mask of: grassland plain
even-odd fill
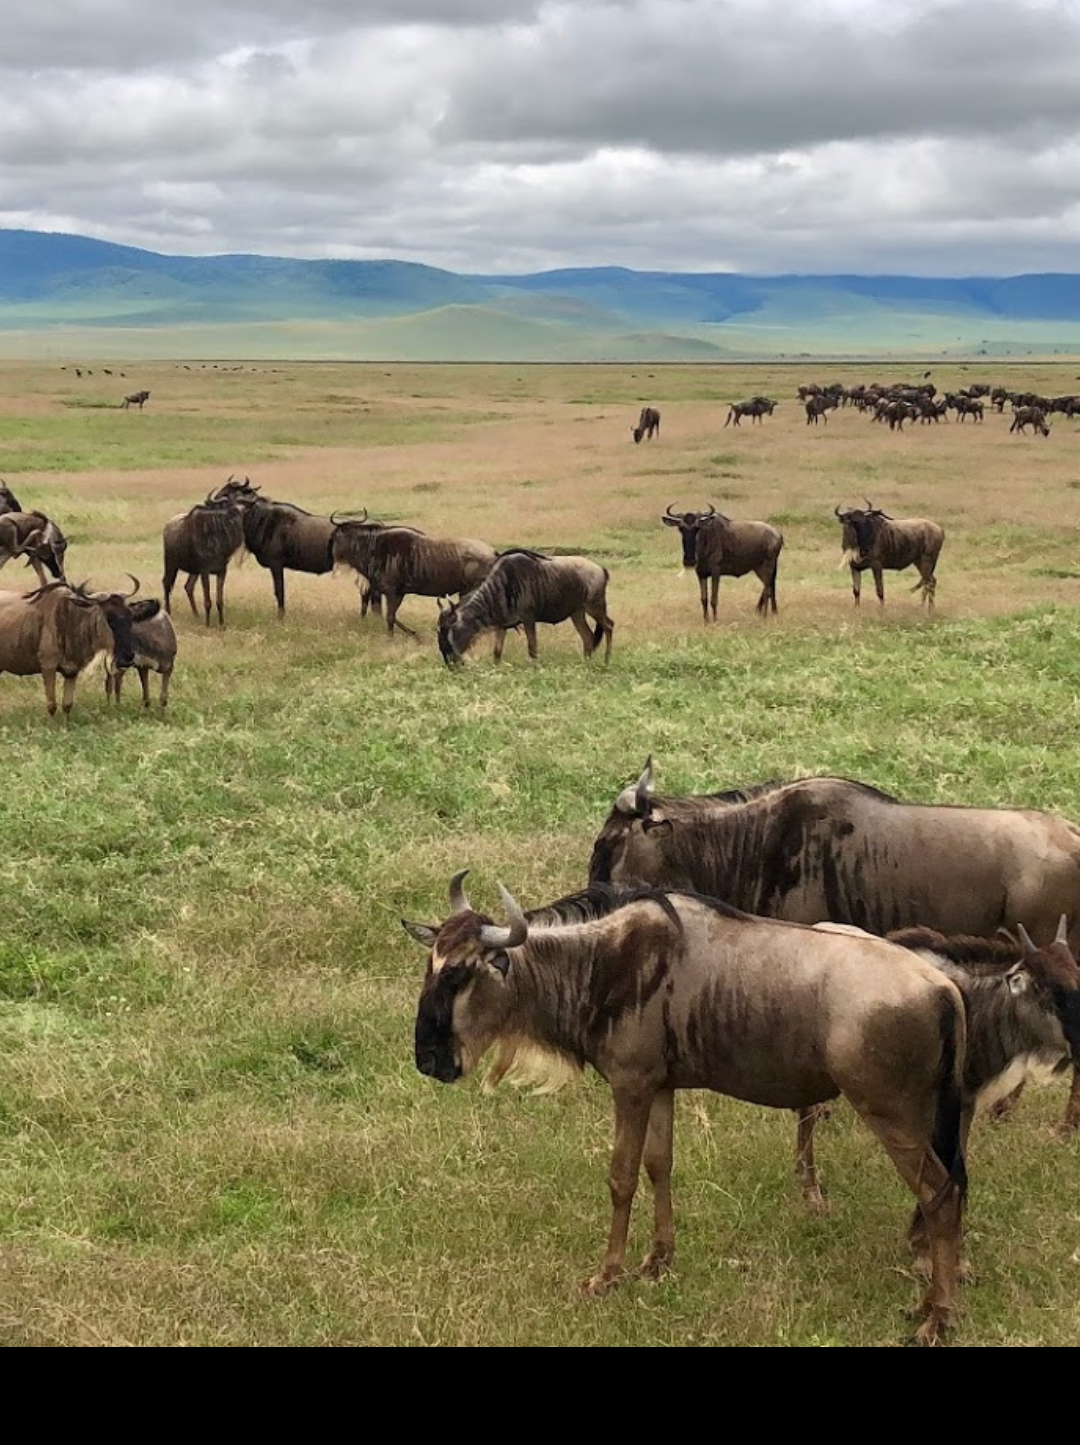
[[[48,725],[39,680],[0,679],[0,726],[10,767],[0,811],[0,1343],[26,1344],[878,1345],[898,1342],[913,1291],[901,1238],[910,1203],[879,1147],[839,1108],[820,1141],[832,1214],[805,1218],[791,1180],[791,1118],[704,1095],[680,1098],[676,1152],[677,1270],[659,1287],[632,1282],[604,1302],[583,1302],[574,1289],[598,1260],[607,1218],[608,1090],[597,1080],[551,1099],[438,1087],[414,1074],[411,1029],[424,958],[397,919],[443,917],[448,875],[470,865],[473,897],[494,904],[497,877],[530,906],[583,883],[591,840],[615,793],[653,751],[663,788],[684,790],[835,770],[924,801],[1040,805],[1080,820],[1080,453],[1080,423],[1057,423],[1049,440],[1009,437],[1007,417],[892,434],[852,412],[806,428],[793,388],[826,368],[258,366],[127,365],[125,379],[29,364],[0,367],[0,476],[69,531],[71,574],[107,584],[131,570],[156,592],[162,522],[235,471],[314,510],[356,505],[439,532],[591,552],[612,569],[613,665],[585,667],[570,629],[543,630],[536,667],[513,637],[499,671],[482,644],[468,668],[448,674],[433,647],[434,604],[405,603],[422,642],[392,641],[360,616],[348,577],[289,578],[289,618],[275,622],[269,577],[250,560],[229,575],[226,632],[206,631],[178,612],[181,652],[169,717],[107,711],[100,676],[83,679],[69,727]],[[1050,1141],[1062,1090],[1030,1094],[1011,1123],[975,1132],[969,1236],[978,1282],[965,1292],[962,1343],[1073,1344],[1080,1324],[1077,1148]],[[719,626],[706,630],[662,509],[707,502],[785,527],[777,622],[758,624],[751,581],[724,582]],[[902,578],[887,578],[888,608],[853,612],[832,507],[866,495],[898,514],[931,514],[946,527],[935,620],[925,619]],[[934,373],[939,386],[983,379],[1071,391],[1077,363]],[[772,423],[723,429],[728,402],[760,390],[782,398]],[[661,439],[634,447],[628,429],[646,400],[663,410]],[[153,392],[145,414],[120,411],[119,396],[138,385]],[[643,1190],[633,1237],[644,1244],[650,1204]]]

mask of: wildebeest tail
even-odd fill
[[[939,1200],[951,1186],[958,1188],[962,1200],[966,1197],[968,1181],[961,1137],[962,1087],[966,1034],[963,1010],[958,1010],[951,994],[941,998],[939,1022],[942,1044],[932,1142],[933,1150],[950,1175],[939,1196]]]

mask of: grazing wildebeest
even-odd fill
[[[210,577],[216,578],[216,608],[220,627],[224,627],[224,586],[229,563],[244,545],[242,506],[238,502],[210,495],[205,502],[169,520],[163,531],[164,560],[163,587],[166,614],[171,612],[171,595],[179,572],[188,573],[184,587],[193,615],[198,615],[194,594],[197,582],[201,581],[206,626],[210,625],[211,608]]]
[[[1035,433],[1048,438],[1050,431],[1050,427],[1046,420],[1044,410],[1037,405],[1018,406],[1014,411],[1012,423],[1009,429],[1010,433],[1017,432],[1024,433],[1029,425],[1034,428]]]
[[[132,646],[134,654],[133,668],[139,673],[144,709],[151,706],[149,675],[152,670],[160,676],[159,706],[164,710],[167,706],[169,687],[177,653],[177,636],[170,618],[155,598],[131,602],[129,609],[132,617]],[[119,667],[114,656],[107,653],[105,661],[105,689],[107,698],[115,697],[116,703],[120,702],[123,679],[127,669]]]
[[[930,1242],[932,1274],[916,1342],[936,1345],[952,1321],[958,1286],[966,1176],[960,1131],[965,1025],[963,1002],[955,983],[916,955],[879,939],[850,937],[748,916],[709,897],[645,889],[589,921],[535,926],[500,885],[509,925],[501,928],[469,906],[459,873],[450,884],[452,915],[440,926],[404,923],[408,933],[430,949],[415,1025],[415,1063],[421,1074],[449,1084],[471,1073],[493,1046],[500,1050],[496,1072],[506,1073],[516,1050],[549,1055],[559,1069],[593,1067],[612,1087],[616,1133],[609,1174],[613,1217],[605,1256],[584,1290],[604,1294],[623,1277],[630,1213],[643,1161],[655,1195],[653,1238],[640,1272],[655,1279],[665,1274],[675,1254],[671,1184],[675,1090],[701,1088],[768,1107],[801,1110],[845,1095],[874,1133],[918,1201]]]
[[[707,511],[674,513],[670,502],[661,520],[666,525],[678,528],[682,542],[684,567],[695,567],[699,581],[703,620],[707,622],[711,605],[713,621],[717,618],[718,593],[721,576],[741,577],[753,571],[762,583],[762,590],[755,608],[764,617],[770,608],[777,612],[776,583],[779,555],[784,545],[781,530],[767,523],[754,521],[734,521],[719,512],[710,504]]]
[[[129,409],[133,406],[138,406],[141,412],[151,393],[147,390],[141,390],[129,394],[124,397],[122,403],[122,409]]]
[[[5,482],[0,481],[0,515],[12,512],[22,512],[24,509],[13,492],[9,488]]]
[[[335,513],[330,519],[335,525],[332,550],[334,564],[349,566],[365,580],[373,596],[385,597],[387,628],[392,635],[395,625],[412,637],[417,634],[398,620],[397,614],[404,597],[411,594],[430,597],[467,596],[482,582],[496,561],[496,553],[488,544],[471,539],[447,539],[431,537],[410,527],[388,526],[363,519],[338,520]]]
[[[63,582],[52,582],[30,593],[0,592],[0,672],[21,676],[42,675],[49,716],[56,715],[56,675],[64,678],[62,708],[65,716],[71,712],[78,675],[101,653],[112,653],[119,669],[134,665],[131,612],[127,602],[139,589],[138,579],[131,577],[134,587],[129,594],[87,593],[85,585],[71,586]]]
[[[778,402],[764,396],[757,396],[747,401],[730,404],[728,416],[724,423],[725,427],[732,423],[736,426],[740,426],[742,417],[749,416],[760,425],[763,415],[767,414],[771,416]]]
[[[650,441],[655,431],[658,436],[660,432],[661,413],[655,408],[646,406],[641,411],[637,425],[631,427],[634,442],[639,444],[643,437]]]
[[[0,515],[0,569],[14,557],[23,556],[35,572],[40,586],[46,585],[46,568],[55,580],[63,580],[67,542],[58,526],[41,512],[8,511]]]
[[[943,529],[935,522],[924,518],[894,519],[867,501],[865,510],[835,508],[835,514],[842,526],[843,564],[850,566],[854,603],[859,606],[861,590],[861,572],[871,570],[879,603],[884,604],[883,570],[904,570],[914,564],[920,575],[920,581],[910,590],[922,592],[927,608],[933,610],[936,590],[935,570],[944,539]]]
[[[241,503],[244,544],[259,564],[271,572],[279,619],[285,616],[285,570],[292,570],[318,575],[330,573],[334,567],[333,543],[336,527],[329,517],[314,515],[290,503],[273,501],[264,497],[246,478],[243,483],[230,480],[213,495],[214,500],[229,498]]]
[[[943,934],[987,937],[1022,924],[1037,940],[1050,941],[1062,912],[1074,918],[1072,946],[1080,944],[1076,902],[1080,894],[1080,827],[1040,810],[970,808],[905,803],[864,784],[836,777],[818,777],[687,797],[654,796],[651,758],[636,784],[622,791],[596,838],[590,862],[589,882],[690,888],[752,913],[805,923],[829,920],[883,935],[900,928],[927,926]],[[1080,1072],[1075,1074],[1066,1127],[1080,1126]]]
[[[581,637],[586,660],[606,640],[605,661],[610,661],[614,624],[607,611],[608,569],[585,557],[549,557],[523,548],[502,553],[479,586],[462,601],[441,611],[438,627],[438,644],[445,663],[459,663],[475,638],[483,631],[495,631],[494,661],[501,660],[507,630],[520,625],[526,634],[529,658],[537,658],[537,623],[556,624],[570,619]],[[595,629],[590,632],[586,618],[594,620]]]

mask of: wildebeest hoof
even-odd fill
[[[949,1324],[939,1311],[932,1309],[926,1315],[918,1330],[906,1341],[910,1347],[927,1348],[938,1347],[944,1345],[949,1331]]]
[[[669,1246],[654,1246],[644,1258],[639,1268],[638,1273],[640,1277],[653,1281],[659,1281],[669,1272],[673,1259],[673,1249]]]
[[[622,1277],[623,1272],[621,1268],[614,1271],[603,1269],[583,1283],[580,1288],[581,1294],[588,1298],[599,1298],[611,1292],[619,1282]]]
[[[822,1216],[829,1214],[830,1210],[829,1202],[820,1190],[804,1194],[803,1206],[809,1215]]]

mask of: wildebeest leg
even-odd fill
[[[279,620],[284,618],[285,612],[285,586],[284,569],[280,567],[271,567],[271,572]]]
[[[851,566],[851,574],[854,602],[856,606],[860,606],[861,596],[861,571],[854,566]]]
[[[583,1286],[584,1292],[594,1295],[602,1294],[612,1287],[623,1273],[627,1238],[633,1200],[637,1185],[653,1099],[652,1095],[638,1091],[621,1091],[614,1094],[615,1110],[615,1138],[609,1171],[609,1184],[612,1206],[612,1217],[607,1247],[600,1269]]]
[[[820,1113],[819,1106],[815,1105],[797,1111],[796,1166],[796,1175],[801,1188],[804,1204],[809,1211],[820,1213],[826,1212],[828,1207],[821,1190],[817,1173],[814,1152],[814,1130]]]
[[[169,687],[173,669],[171,667],[161,672],[161,676],[159,700],[159,706],[163,710],[167,707]]]
[[[150,668],[147,666],[139,666],[137,669],[139,675],[142,692],[144,710],[149,708],[151,704],[150,695],[149,678]]]
[[[205,619],[205,625],[209,628],[211,615],[211,598],[210,579],[209,574],[204,572],[200,574],[200,578],[202,586],[203,600]]]
[[[703,616],[703,620],[707,625],[708,619],[708,575],[699,572],[700,597]]]
[[[176,580],[178,569],[170,567],[165,570],[162,582],[164,597],[165,610],[167,614],[171,614],[171,594]]]
[[[582,609],[572,614],[571,619],[583,643],[584,656],[587,660],[591,656],[595,646],[592,630],[587,623],[585,611]]]
[[[56,693],[56,681],[57,673],[56,669],[48,669],[42,668],[42,677],[46,698],[47,713],[50,717],[54,716],[57,710]]]
[[[75,689],[77,680],[77,674],[64,676],[64,682],[62,702],[62,709],[65,719],[69,716],[73,706]]]
[[[216,575],[216,595],[215,597],[216,607],[219,623],[219,628],[224,628],[224,591],[227,572],[223,571]]]
[[[711,577],[711,590],[710,601],[713,623],[717,622],[718,594],[720,583],[720,575],[718,571]]]
[[[107,701],[111,700],[116,691],[115,685],[116,679],[106,666],[105,675],[105,691]],[[119,700],[117,692],[117,701]]]
[[[909,1227],[908,1236],[913,1255],[913,1270],[916,1275],[927,1279],[931,1276],[932,1264],[930,1238],[922,1208],[917,1204]],[[974,1118],[974,1106],[966,1106],[962,1112],[960,1128],[961,1148],[966,1159],[968,1151],[968,1142]],[[961,1247],[959,1270],[959,1280],[967,1283],[971,1274],[964,1252]]]
[[[1066,1138],[1075,1133],[1080,1126],[1080,1070],[1074,1065],[1071,1088],[1064,1118],[1058,1130],[1060,1136]]]
[[[654,1194],[654,1222],[651,1246],[641,1265],[640,1274],[652,1279],[659,1279],[665,1274],[673,1259],[675,1247],[671,1184],[673,1152],[674,1091],[667,1090],[656,1094],[649,1116],[644,1151],[644,1165]]]
[[[528,655],[531,660],[538,660],[538,646],[536,624],[534,620],[528,619],[522,619],[522,626],[526,636]]]
[[[884,605],[883,571],[878,565],[871,568],[877,596],[880,605]]]
[[[198,614],[197,605],[195,601],[195,591],[198,581],[198,574],[190,573],[184,585],[184,589],[189,601],[193,616],[197,618]]]
[[[399,621],[397,615],[405,594],[387,592],[385,596],[387,609],[386,613],[388,633],[392,637],[395,626],[405,634],[415,639],[418,635],[415,631]]]
[[[495,629],[493,660],[498,664],[502,659],[507,630],[503,628]]]
[[[774,613],[776,609],[775,582],[777,569],[775,563],[765,563],[754,571],[763,585],[756,607],[759,614],[764,617],[768,614],[770,602]]]

